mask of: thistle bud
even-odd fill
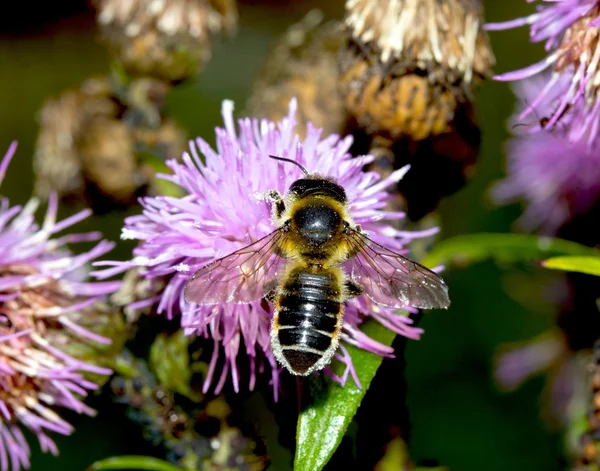
[[[129,75],[151,77],[169,82],[176,81],[195,76],[211,57],[211,37],[223,31],[230,33],[235,30],[237,22],[236,0],[97,0],[97,20],[103,41],[113,55]]]

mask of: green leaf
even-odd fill
[[[350,375],[344,387],[329,378],[311,376],[308,379],[314,387],[312,392],[311,403],[302,410],[298,422],[294,471],[320,471],[329,460],[340,443],[383,359],[379,356],[352,346],[346,346],[350,354],[362,388],[358,388]],[[372,338],[386,345],[391,345],[396,334],[377,323],[372,321],[364,324],[364,332]],[[333,372],[339,376],[343,371],[343,366],[338,361],[331,365]]]
[[[551,269],[576,272],[599,276],[600,276],[600,257],[586,256],[560,256],[550,258],[542,262],[542,266]]]
[[[188,349],[189,343],[189,338],[185,336],[181,328],[175,334],[171,335],[162,334],[157,337],[151,347],[150,352],[149,363],[160,384],[194,401],[199,401],[202,396],[191,389],[190,384],[192,373],[190,366]]]
[[[181,471],[178,467],[168,462],[151,457],[145,456],[125,455],[127,456],[112,457],[96,462],[89,467],[88,471],[121,470],[160,471]]]
[[[550,256],[567,255],[589,255],[600,254],[597,250],[567,240],[523,234],[508,234],[480,233],[458,236],[444,240],[436,244],[433,249],[423,260],[423,264],[429,267],[440,265],[446,265],[450,263],[463,264],[478,262],[491,258],[498,261],[513,262],[534,260]]]

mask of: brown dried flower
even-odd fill
[[[298,101],[297,125],[296,130],[302,139],[306,134],[306,126],[309,121],[317,128],[322,128],[324,134],[338,133],[342,131],[346,117],[343,100],[339,88],[339,71],[337,61],[337,53],[343,42],[342,25],[338,22],[323,22],[323,14],[317,10],[312,10],[299,22],[291,26],[281,39],[275,44],[262,67],[246,107],[246,114],[275,121],[285,118],[288,114],[290,98],[296,97]]]
[[[222,32],[233,33],[237,24],[236,0],[96,0],[98,12],[97,19],[103,40],[111,52],[122,65],[127,73],[133,76],[146,76],[167,81],[177,81],[196,75],[211,56],[211,36]]]
[[[472,101],[474,90],[491,71],[494,59],[485,34],[482,30],[483,10],[479,0],[347,0],[346,5],[346,42],[339,53],[340,85],[349,117],[348,128],[357,138],[355,146],[358,153],[370,152],[378,157],[372,167],[384,175],[404,165],[411,164],[411,169],[398,186],[400,194],[389,205],[392,210],[406,209],[411,220],[419,219],[436,207],[440,199],[462,187],[472,171],[479,149],[480,131],[473,117]]]
[[[479,0],[348,0],[346,4],[346,22],[349,40],[340,57],[342,72],[341,82],[347,110],[370,135],[376,134],[392,139],[404,137],[420,140],[452,130],[456,109],[471,100],[473,88],[486,76],[490,74],[494,60],[485,34],[482,30],[482,9]]]
[[[85,197],[95,210],[104,211],[114,205],[126,205],[134,202],[137,195],[146,191],[153,171],[146,167],[147,156],[157,156],[161,159],[180,155],[185,147],[185,135],[177,125],[162,116],[161,109],[168,87],[160,82],[148,79],[139,79],[124,87],[117,86],[112,80],[103,78],[87,80],[79,89],[66,92],[57,99],[47,101],[40,113],[40,131],[35,150],[36,194],[45,199],[54,190],[62,196]]]

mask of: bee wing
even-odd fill
[[[192,303],[207,305],[212,305],[225,302],[248,303],[261,299],[266,293],[268,281],[276,277],[285,259],[276,255],[276,250],[285,234],[283,230],[277,229],[272,233],[249,245],[201,268],[195,273],[184,289],[185,300]]]
[[[347,242],[357,255],[347,261],[345,266],[352,280],[361,286],[368,297],[376,303],[389,307],[400,307],[411,306],[427,309],[436,308],[447,308],[450,304],[447,285],[438,275],[427,268],[370,240],[367,236],[357,231],[351,231],[346,237]]]

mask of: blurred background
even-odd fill
[[[451,289],[452,305],[448,311],[426,314],[420,324],[426,331],[421,341],[408,341],[406,363],[407,399],[411,428],[408,444],[411,459],[420,464],[441,464],[458,471],[563,470],[563,440],[556,425],[543,413],[543,379],[534,379],[513,393],[500,393],[494,384],[492,371],[494,355],[504,343],[530,338],[554,325],[556,310],[544,297],[544,290],[552,287],[553,277],[534,267],[500,267],[490,262],[448,272],[445,277]],[[38,112],[44,101],[80,84],[89,77],[109,73],[109,59],[106,50],[99,44],[93,12],[85,0],[40,3],[11,2],[11,11],[0,16],[0,148],[5,150],[13,139],[20,144],[1,191],[14,204],[25,203],[33,191],[32,156],[38,128]],[[326,17],[342,17],[343,1],[239,1],[239,33],[233,38],[214,45],[212,58],[197,81],[178,87],[168,96],[166,110],[192,136],[202,136],[212,143],[214,127],[221,124],[220,107],[222,99],[233,99],[242,110],[259,67],[275,39],[314,7],[325,8]],[[441,202],[442,237],[479,232],[510,232],[520,212],[517,206],[496,209],[489,200],[488,187],[504,173],[504,142],[508,134],[506,122],[515,101],[508,85],[488,81],[477,91],[476,110],[482,129],[482,146],[475,175],[462,190]],[[32,470],[82,471],[95,460],[117,454],[152,453],[152,445],[144,440],[137,427],[115,411],[110,399],[95,397],[91,404],[99,410],[98,418],[68,417],[77,429],[72,437],[56,437],[60,458],[40,454],[37,444],[32,441]],[[513,70],[542,59],[543,48],[529,44],[526,28],[490,34],[497,61],[495,72]],[[522,0],[484,1],[487,21],[504,21],[532,12],[532,6]],[[101,227],[108,239],[118,240],[123,216],[137,210],[129,209],[91,219],[78,225],[80,231]],[[111,258],[124,259],[130,253],[131,245],[120,244]],[[288,468],[277,466],[269,469],[291,469],[291,453],[280,447],[279,463],[289,462]],[[391,389],[387,395],[389,401],[405,399]]]

